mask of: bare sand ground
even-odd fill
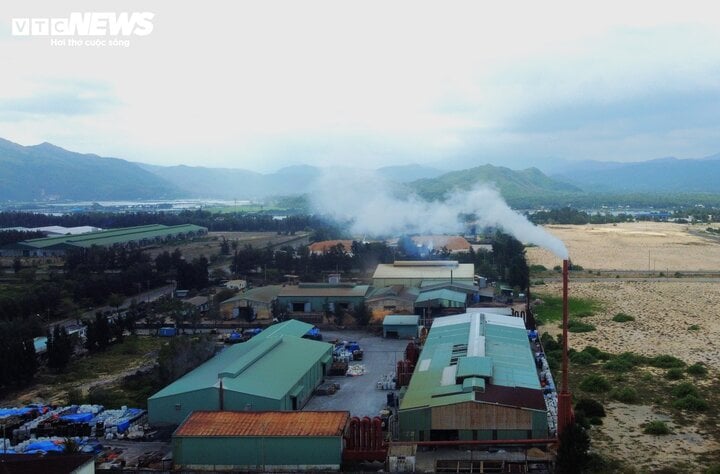
[[[589,344],[614,354],[629,351],[649,356],[665,354],[676,356],[689,364],[701,362],[707,365],[710,376],[698,385],[708,385],[720,375],[720,279],[706,278],[696,280],[690,278],[646,279],[625,280],[603,279],[594,282],[585,271],[581,278],[571,276],[569,291],[571,296],[594,299],[602,303],[602,310],[583,320],[596,326],[597,331],[570,334],[570,346],[578,351]],[[646,271],[665,272],[667,276],[677,272],[720,272],[720,242],[702,230],[706,227],[664,223],[624,223],[615,225],[547,226],[548,231],[565,241],[574,264],[593,270]],[[644,473],[665,467],[703,473],[709,459],[720,457],[720,441],[716,433],[705,433],[700,427],[706,415],[688,418],[682,427],[649,401],[645,404],[629,405],[613,402],[606,405],[607,416],[603,425],[592,429],[593,448],[605,455],[625,461],[626,465]],[[528,262],[552,268],[560,263],[557,257],[540,248],[528,248]],[[653,420],[665,420],[674,432],[670,436],[656,436],[642,434],[643,424]],[[561,294],[561,283],[552,283],[534,287],[535,293]],[[621,312],[634,316],[634,321],[619,323],[612,321],[612,316]],[[556,322],[542,328],[554,335],[561,332]],[[710,420],[709,426],[720,426],[720,420]],[[647,369],[657,371],[656,376],[663,377],[662,369]]]
[[[664,354],[674,355],[688,363],[702,362],[708,365],[710,370],[720,371],[720,279],[715,283],[694,281],[682,278],[663,281],[610,281],[594,282],[580,279],[569,281],[569,293],[571,297],[590,298],[602,302],[604,308],[595,315],[582,320],[597,326],[597,330],[585,333],[571,333],[570,346],[579,350],[590,344],[610,353],[630,351],[649,356]],[[535,287],[535,291],[561,295],[561,283],[552,283],[547,285]],[[621,312],[634,316],[636,321],[621,323],[612,321],[612,316]],[[552,334],[559,334],[560,330],[554,322],[542,328]],[[689,329],[695,325],[699,329]]]
[[[565,242],[573,262],[587,269],[600,270],[636,270],[664,272],[687,271],[720,271],[720,242],[704,231],[707,226],[668,223],[638,222],[632,223],[575,226],[563,225],[544,226],[548,231]],[[535,247],[527,249],[528,263],[543,265],[550,269],[561,263],[558,258],[545,249]]]

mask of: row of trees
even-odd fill
[[[630,214],[622,213],[616,215],[607,213],[601,214],[590,214],[584,211],[569,207],[539,211],[527,215],[528,219],[532,222],[539,225],[550,224],[568,224],[573,225],[596,224],[600,224],[624,222],[631,222],[635,220],[634,216]]]

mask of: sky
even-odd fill
[[[266,172],[290,165],[377,167],[412,163],[455,169],[489,163],[516,168],[536,166],[547,171],[573,160],[637,161],[670,156],[693,159],[720,152],[720,6],[696,1],[573,2],[383,1],[216,1],[212,2],[130,1],[18,1],[4,1],[0,21],[0,137],[26,145],[47,141],[68,149],[160,165],[185,165],[242,168]],[[142,36],[69,37],[82,42],[92,39],[129,41],[126,45],[52,45],[50,37],[11,35],[13,18],[66,18],[73,12],[152,12],[152,33]]]

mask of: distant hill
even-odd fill
[[[186,197],[187,193],[135,164],[127,161],[115,158],[106,158],[91,154],[83,154],[72,152],[48,143],[31,146],[23,146],[0,138],[0,200],[18,201],[49,200],[55,199],[70,200],[158,199]]]
[[[549,178],[536,168],[530,168],[523,170],[517,171],[504,167],[499,167],[488,164],[470,169],[450,172],[436,178],[415,180],[408,185],[420,195],[428,199],[437,199],[454,189],[466,190],[482,183],[491,185],[498,189],[504,198],[516,205],[521,205],[524,199],[535,199],[540,195],[544,197],[559,197],[577,195],[583,192],[578,187]]]
[[[627,163],[586,161],[569,164],[564,170],[551,176],[554,178],[574,184],[589,192],[622,193],[630,192],[637,193],[671,192],[676,193],[720,193],[720,153],[706,158],[691,159],[664,158],[641,162],[633,162]]]
[[[388,180],[400,183],[407,183],[421,179],[434,178],[446,173],[443,170],[416,164],[408,164],[410,165],[388,166],[377,169],[378,174]]]

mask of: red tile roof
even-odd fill
[[[334,411],[322,412],[307,411],[299,412],[268,411],[264,412],[198,411],[192,413],[175,432],[173,436],[231,437],[229,436],[245,437],[268,436],[341,436],[349,419],[349,412]]]

